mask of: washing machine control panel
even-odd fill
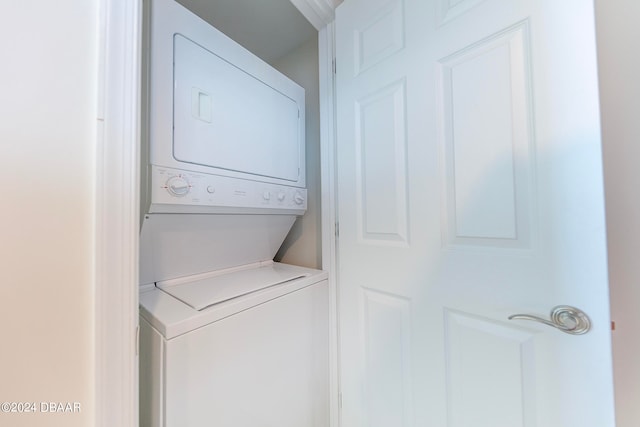
[[[150,213],[175,212],[213,213],[238,212],[256,213],[263,210],[267,210],[277,213],[290,213],[303,214],[307,207],[307,189],[281,185],[174,169],[155,166],[151,166],[151,206]]]

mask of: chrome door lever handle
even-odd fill
[[[569,334],[578,335],[587,333],[591,327],[591,323],[589,318],[584,312],[577,308],[569,306],[556,306],[551,311],[550,316],[551,320],[547,320],[534,315],[522,314],[515,314],[508,317],[509,320],[515,320],[519,319],[524,320],[531,320],[551,326]]]

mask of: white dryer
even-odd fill
[[[142,209],[143,217],[140,241],[140,425],[144,427],[268,427],[328,426],[328,293],[326,272],[271,261],[297,217],[306,211],[304,136],[304,90],[174,1],[151,0],[148,14],[150,51],[146,100],[149,126],[143,140]]]

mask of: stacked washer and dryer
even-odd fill
[[[306,211],[305,166],[304,90],[173,0],[152,0],[149,6],[148,133],[143,142],[142,206],[144,215],[140,238],[140,425],[155,427],[308,427],[328,425],[328,289],[326,272],[271,261],[296,219]]]

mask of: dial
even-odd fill
[[[296,191],[295,195],[294,196],[294,202],[299,205],[303,204],[304,200],[304,196],[299,192]]]
[[[173,176],[167,180],[166,184],[166,188],[169,193],[174,196],[179,197],[186,196],[189,192],[191,187],[188,181],[184,177],[180,176]]]

